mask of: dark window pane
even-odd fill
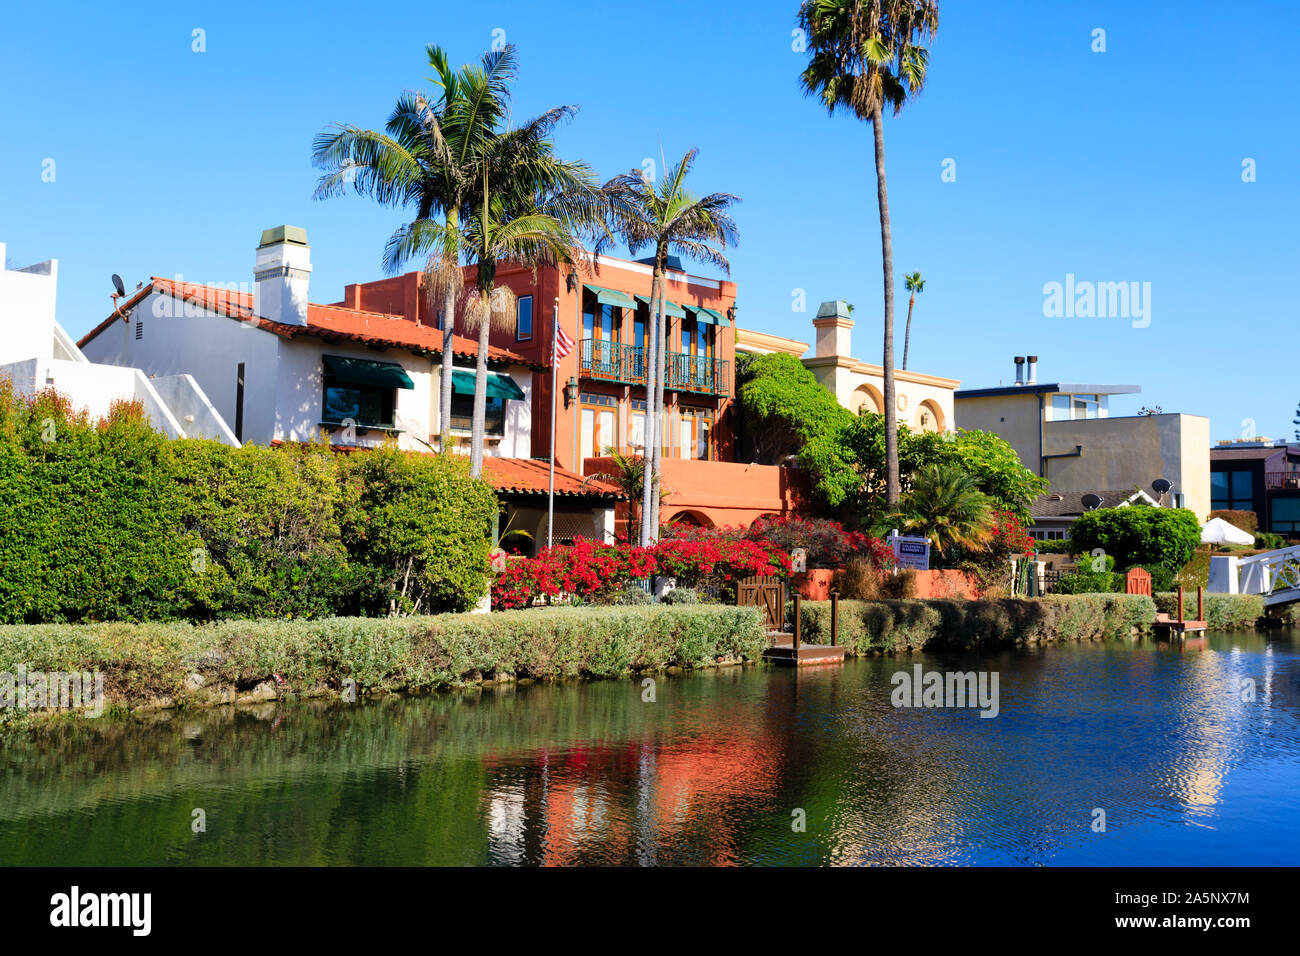
[[[532,295],[518,298],[517,311],[517,339],[522,340],[532,339],[533,331],[533,315],[532,311],[533,299]]]

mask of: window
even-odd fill
[[[400,364],[347,357],[324,355],[322,359],[323,379],[322,422],[339,425],[347,422],[363,427],[393,428],[397,388],[414,389],[414,384]]]
[[[1300,534],[1300,498],[1286,498],[1278,497],[1273,499],[1270,529],[1273,533],[1294,534]]]
[[[616,421],[617,417],[617,400],[614,396],[595,393],[583,393],[580,397],[579,425],[580,429],[580,458],[602,457],[607,454],[608,449],[617,445]]]
[[[1236,470],[1232,471],[1211,471],[1211,510],[1254,510],[1253,481],[1253,472],[1249,470]]]
[[[472,432],[474,396],[453,392],[451,408],[451,427],[453,431]],[[487,396],[485,407],[485,435],[497,437],[504,435],[505,417],[505,399]]]
[[[1070,401],[1071,397],[1067,394],[1053,394],[1051,397],[1051,403],[1048,421],[1062,421],[1069,420],[1070,416]]]
[[[645,450],[645,438],[647,402],[643,399],[635,399],[630,401],[630,408],[628,434],[628,445],[633,454],[642,454]]]
[[[1093,419],[1098,418],[1100,406],[1097,395],[1072,395],[1072,418],[1076,420]]]
[[[710,439],[713,414],[712,410],[690,406],[680,406],[680,457],[707,460],[711,458],[711,446]]]
[[[517,307],[516,336],[518,341],[531,340],[533,335],[533,297],[530,295],[517,298]]]

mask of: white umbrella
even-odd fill
[[[1206,522],[1202,527],[1201,543],[1217,543],[1253,545],[1255,540],[1254,536],[1221,518],[1215,517]]]

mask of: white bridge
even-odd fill
[[[1211,555],[1208,592],[1212,593],[1247,594],[1263,595],[1267,607],[1300,601],[1300,545],[1243,558],[1227,555]]]

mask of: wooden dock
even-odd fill
[[[1204,618],[1204,588],[1198,586],[1197,619],[1190,620],[1185,618],[1183,586],[1177,587],[1177,617],[1158,611],[1153,626],[1156,631],[1171,637],[1182,639],[1188,632],[1202,632],[1208,630],[1208,625]]]
[[[797,593],[794,598],[794,629],[787,643],[780,640],[788,635],[782,632],[768,632],[768,638],[774,643],[763,653],[763,658],[775,664],[800,667],[814,665],[842,664],[845,658],[845,648],[838,645],[838,591],[833,591],[831,595],[831,641],[829,645],[809,644],[802,642],[801,609],[802,598]]]

